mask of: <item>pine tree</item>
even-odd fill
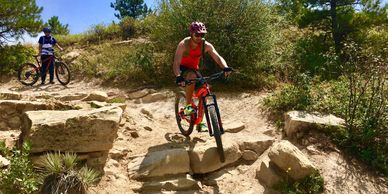
[[[36,35],[37,32],[41,31],[42,23],[43,23],[40,15],[42,11],[42,8],[37,6],[35,0],[0,0],[0,45],[1,45],[13,38],[19,39],[25,32],[31,35]]]
[[[151,9],[148,9],[147,5],[145,4],[143,0],[117,0],[113,3],[111,3],[111,7],[115,9],[115,10],[119,12],[118,14],[113,14],[119,19],[121,19],[127,16],[134,18],[138,18],[142,16],[144,17],[146,15],[151,12]]]
[[[58,16],[54,16],[50,18],[45,25],[50,27],[51,29],[53,34],[58,35],[65,35],[69,34],[68,24],[63,25],[65,24],[60,23]]]

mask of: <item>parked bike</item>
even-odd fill
[[[33,55],[37,63],[37,65],[30,63],[25,63],[20,66],[18,70],[18,79],[22,84],[30,86],[34,85],[39,79],[41,76],[41,67],[42,69],[41,63],[39,59],[40,55]],[[50,60],[50,64],[52,64],[53,59],[54,61],[54,67],[55,75],[57,79],[61,84],[65,86],[66,85],[70,82],[71,74],[69,68],[66,64],[56,57],[54,56],[48,58],[45,60]],[[47,72],[49,65],[47,65],[46,72]]]

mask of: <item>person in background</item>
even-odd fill
[[[43,30],[45,35],[40,37],[38,42],[39,44],[39,54],[41,57],[42,66],[41,69],[41,85],[45,84],[46,75],[47,73],[47,69],[49,69],[50,79],[50,84],[54,84],[54,46],[57,46],[62,52],[63,48],[58,45],[56,40],[55,38],[51,36],[51,29],[47,27],[43,28]]]

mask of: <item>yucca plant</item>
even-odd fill
[[[67,153],[63,154],[59,152],[55,153],[49,153],[40,161],[38,165],[42,168],[42,172],[40,177],[40,181],[42,185],[41,189],[41,193],[48,194],[85,194],[88,187],[93,183],[99,179],[99,173],[94,170],[87,167],[78,168],[77,163],[77,158],[76,154],[72,153]]]

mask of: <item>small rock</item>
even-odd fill
[[[7,167],[10,163],[10,161],[9,160],[5,158],[0,155],[0,168]]]
[[[105,106],[108,104],[106,102],[92,101],[88,104],[90,104],[92,108],[100,108]]]
[[[128,99],[136,99],[141,98],[149,94],[150,93],[148,89],[144,89],[139,91],[133,92],[128,94]]]
[[[139,136],[138,132],[134,131],[130,132],[131,137],[136,138],[140,137]]]
[[[225,126],[224,127],[226,132],[235,133],[239,132],[245,128],[245,126],[243,122],[239,121],[235,121],[230,123],[225,123]]]
[[[153,115],[147,110],[143,108],[141,109],[141,113],[142,113],[146,115],[151,118],[153,118]]]
[[[321,153],[320,151],[316,149],[314,145],[310,145],[306,147],[307,151],[311,154],[318,155]]]
[[[154,129],[150,128],[152,127],[146,126],[143,128],[148,131],[152,131]]]
[[[145,103],[149,103],[156,102],[162,100],[163,100],[167,97],[164,94],[160,93],[152,93],[154,94],[150,94],[142,98],[142,102]]]
[[[250,150],[245,150],[243,153],[242,158],[245,160],[250,161],[254,161],[258,159],[258,156],[254,151]]]

